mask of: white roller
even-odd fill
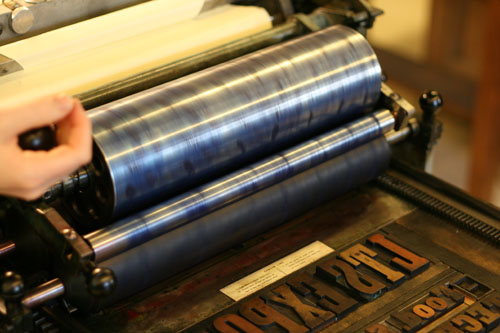
[[[162,64],[167,63],[264,30],[272,26],[267,11],[257,7],[235,6],[227,5],[196,16],[202,7],[203,1],[160,0],[150,2],[80,23],[1,47],[0,53],[16,60],[24,67],[23,71],[0,77],[0,101],[2,105],[16,104],[21,100],[32,99],[42,95],[58,92],[74,94],[114,81]],[[175,8],[168,9],[175,4],[179,5]]]
[[[84,51],[94,49],[100,46],[140,35],[156,29],[191,19],[198,15],[205,0],[155,0],[120,10],[72,25],[0,47],[0,53],[15,59],[24,66],[28,68]]]

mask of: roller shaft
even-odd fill
[[[63,295],[65,291],[64,286],[61,280],[56,278],[45,283],[32,290],[26,294],[22,301],[23,305],[29,308],[34,308],[45,303],[45,302]]]
[[[270,154],[312,135],[322,128],[358,116],[378,99],[380,88],[380,68],[373,51],[362,35],[346,27],[336,26],[283,44],[260,51],[208,69],[90,111],[94,132],[94,137],[102,163],[109,174],[110,193],[100,192],[99,197],[110,196],[109,215],[119,216],[141,208],[220,176],[249,162]]]
[[[95,258],[98,262],[141,244],[172,230],[186,223],[242,198],[293,176],[343,153],[347,152],[382,135],[392,129],[394,125],[394,119],[390,111],[381,111],[373,115],[368,116],[336,129],[262,161],[187,193],[85,236],[94,250]]]
[[[11,253],[15,251],[16,246],[14,242],[10,241],[7,241],[0,244],[0,258]]]

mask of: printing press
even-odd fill
[[[443,128],[437,116],[444,102],[439,92],[430,90],[422,93],[418,106],[413,106],[389,86],[374,51],[365,37],[381,10],[362,0],[282,1],[204,1],[198,21],[223,10],[265,10],[273,25],[185,56],[74,92],[82,101],[93,124],[94,150],[92,162],[53,186],[38,200],[30,202],[1,197],[0,208],[1,229],[0,332],[247,332],[500,332],[500,211],[423,171]],[[29,72],[31,67],[5,51],[34,39],[41,32],[56,33],[67,24],[89,24],[102,8],[74,11],[66,24],[60,16],[38,22],[36,12],[61,7],[72,0],[12,2],[4,29],[10,29],[0,53],[0,90]],[[25,149],[49,149],[57,144],[52,127],[27,132],[18,142]],[[161,2],[109,2],[108,14]],[[15,32],[27,20],[15,23],[14,10],[32,13],[33,24]]]

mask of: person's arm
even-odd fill
[[[57,95],[48,97],[23,105],[12,108],[0,108],[0,194],[28,200],[34,200],[41,196],[48,187],[66,176],[78,168],[90,162],[92,154],[92,146],[91,123],[79,101],[65,95]],[[54,123],[57,127],[57,134],[58,146],[48,151],[36,151],[22,150],[18,145],[18,136],[29,130],[42,127]]]

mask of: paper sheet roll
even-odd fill
[[[0,53],[8,55],[29,68],[48,61],[58,59],[87,50],[94,49],[100,46],[136,36],[156,29],[181,22],[196,17],[202,8],[204,0],[155,0],[120,10],[101,16],[48,32],[37,36],[0,47]]]
[[[52,93],[63,92],[74,94],[114,81],[162,64],[170,62],[261,31],[270,27],[271,23],[267,12],[260,8],[227,5],[196,16],[202,7],[203,1],[182,1],[183,5],[169,10],[168,6],[160,8],[160,4],[179,5],[181,0],[160,0],[150,2],[80,23],[1,47],[0,53],[15,59],[24,67],[23,71],[0,77],[0,104],[6,106]]]

